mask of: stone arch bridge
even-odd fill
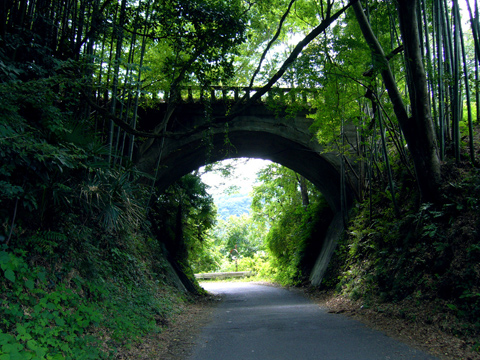
[[[170,111],[171,115],[163,129],[167,135],[162,138],[152,141],[137,153],[137,168],[150,173],[157,169],[157,186],[163,190],[176,180],[206,164],[230,158],[246,157],[267,159],[287,167],[302,175],[314,184],[326,198],[335,215],[310,279],[314,285],[319,285],[335,247],[338,237],[343,233],[343,220],[342,211],[349,207],[356,194],[355,169],[351,168],[342,195],[341,156],[335,153],[328,152],[316,141],[310,130],[313,120],[307,117],[312,110],[309,104],[313,93],[307,90],[277,88],[270,91],[258,101],[247,101],[257,89],[212,87],[207,95],[199,89],[189,88],[182,90],[182,95],[172,112],[169,102],[160,100],[152,102],[139,113],[140,121],[138,125],[140,130],[153,131],[165,118],[165,114]],[[357,131],[351,126],[345,131],[347,140],[350,144],[357,143]],[[230,116],[226,116],[237,103],[243,101],[247,104]]]

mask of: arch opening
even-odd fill
[[[214,275],[207,272],[222,273],[234,271],[250,272],[288,284],[306,280],[312,270],[325,239],[325,234],[333,216],[332,211],[325,199],[314,185],[292,170],[266,160],[253,171],[248,166],[238,162],[232,164],[235,169],[231,170],[234,174],[222,184],[224,190],[229,183],[243,188],[238,193],[226,194],[221,191],[211,192],[218,207],[219,220],[211,233],[214,243],[212,253],[218,254],[221,260],[215,265],[207,262],[205,267],[200,257],[194,256],[191,261],[197,273],[202,273],[202,277],[209,278]],[[216,176],[214,181],[206,181],[207,185],[215,185],[225,180],[223,176]],[[252,182],[258,179],[258,170],[262,170],[261,182]],[[204,173],[200,172],[202,180],[211,172]],[[231,258],[235,256],[235,268]],[[254,186],[256,187],[254,195],[251,193]],[[237,165],[243,170],[237,171]],[[277,269],[269,274],[270,269]],[[246,187],[245,182],[250,183]]]
[[[149,150],[141,155],[137,163],[140,170],[150,172],[155,168],[161,153],[160,166],[157,171],[156,184],[160,191],[164,190],[172,183],[202,166],[226,159],[245,157],[265,159],[284,166],[301,175],[312,183],[323,195],[335,215],[326,235],[325,240],[310,277],[312,284],[319,285],[344,227],[343,209],[352,205],[355,194],[354,188],[347,183],[342,196],[340,171],[341,167],[340,158],[337,154],[324,152],[324,148],[314,138],[309,128],[312,122],[303,112],[295,117],[279,116],[261,104],[257,104],[226,124],[211,123],[206,125],[205,113],[191,113],[187,105],[171,123],[171,130],[190,129],[190,135],[175,138],[171,137],[154,141]]]
[[[264,131],[251,131],[245,130],[216,134],[206,140],[202,138],[185,144],[179,148],[171,147],[175,144],[166,144],[162,152],[161,166],[158,170],[156,186],[161,190],[165,189],[176,180],[202,166],[226,159],[239,158],[257,158],[271,161],[284,166],[303,176],[315,185],[325,197],[334,212],[341,212],[340,179],[339,169],[335,166],[335,154],[320,154],[313,149],[284,137]],[[142,168],[154,168],[155,157],[143,159]],[[354,195],[352,189],[347,186],[346,193],[348,203],[352,202]],[[154,146],[159,154],[161,145],[158,141]]]

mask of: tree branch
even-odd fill
[[[383,49],[375,36],[365,15],[360,2],[355,2],[352,6],[364,37],[372,53],[374,61],[374,67],[380,70],[386,88],[394,108],[394,111],[399,121],[404,127],[409,122],[407,113],[401,96],[390,68],[388,60],[383,51]]]
[[[246,99],[246,94],[232,109],[231,114],[238,113],[259,99],[280,79],[289,67],[297,58],[303,49],[320,34],[324,31],[336,20],[351,6],[359,0],[352,0],[340,10],[331,16],[325,19],[302,40],[298,43],[288,58],[284,62],[281,67],[274,76],[270,79],[268,83],[259,89],[248,101],[244,103]]]
[[[404,51],[404,47],[405,46],[401,45],[399,46],[391,52],[385,56],[387,60],[388,61],[389,61],[396,55]],[[376,70],[377,72],[378,68],[374,66],[374,67],[363,73],[363,76],[368,77],[373,77]]]
[[[214,128],[218,128],[223,125],[228,118],[224,117],[218,118],[216,122],[212,123],[205,124],[197,127],[192,131],[180,132],[172,132],[166,131],[161,133],[149,132],[143,132],[135,129],[119,117],[112,115],[110,111],[105,108],[100,106],[86,96],[86,94],[83,94],[85,99],[92,109],[93,109],[112,121],[123,130],[129,134],[140,137],[151,139],[160,139],[164,138],[179,139],[197,134],[207,129]]]
[[[281,32],[281,31],[283,24],[291,9],[291,8],[296,0],[291,0],[286,11],[283,15],[278,26],[277,31],[273,37],[268,44],[262,55],[256,70],[255,71],[251,79],[249,87],[253,87],[253,84],[256,76],[259,72],[261,68],[261,66],[268,52],[273,44],[278,38]]]

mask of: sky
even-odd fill
[[[256,177],[256,173],[261,169],[271,163],[270,161],[261,159],[247,158],[240,158],[238,159],[231,159],[225,160],[221,163],[231,164],[234,168],[233,174],[230,178],[226,179],[218,172],[213,171],[204,173],[205,169],[204,167],[200,168],[201,176],[202,181],[210,187],[208,191],[214,198],[222,193],[231,186],[238,186],[240,193],[250,193],[254,184]]]

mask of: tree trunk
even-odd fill
[[[404,0],[399,3],[399,15],[405,51],[407,72],[409,72],[409,91],[412,105],[413,117],[409,118],[400,93],[386,57],[381,46],[375,36],[365,15],[360,2],[355,2],[352,6],[354,10],[362,32],[372,52],[375,62],[374,66],[380,71],[398,120],[413,158],[419,187],[423,201],[430,202],[437,202],[439,198],[441,181],[440,164],[438,154],[435,134],[431,118],[426,79],[420,50],[416,14],[416,0]]]
[[[416,0],[404,0],[398,2],[399,20],[405,51],[405,59],[407,70],[410,74],[408,86],[413,116],[406,125],[407,132],[401,123],[409,148],[412,153],[422,196],[425,201],[434,202],[439,200],[441,181],[441,169],[436,137],[431,114],[427,81],[420,49],[419,38],[416,17]]]
[[[310,204],[309,200],[308,189],[306,180],[302,175],[296,174],[297,175],[297,179],[300,189],[300,191],[302,199],[302,205],[306,208]]]

